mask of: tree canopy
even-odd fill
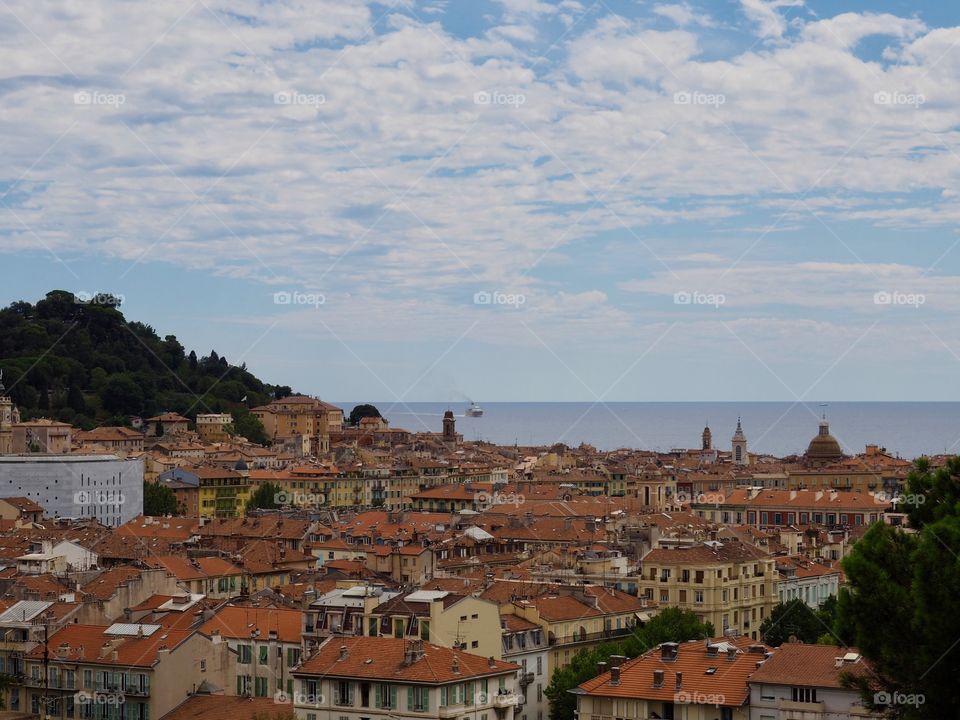
[[[794,636],[801,642],[813,644],[823,640],[825,644],[836,645],[836,639],[831,635],[834,622],[835,598],[831,595],[819,610],[812,609],[801,599],[797,598],[778,604],[760,626],[760,636],[767,645],[779,646]]]
[[[255,442],[266,442],[251,419],[242,419],[248,408],[290,394],[290,387],[267,385],[241,366],[234,366],[214,351],[200,359],[194,351],[187,352],[174,335],[161,336],[147,324],[126,320],[117,303],[99,296],[92,301],[58,289],[34,304],[18,301],[0,310],[0,367],[3,371],[3,381],[25,420],[46,416],[87,429],[106,422],[125,423],[128,415],[152,416],[166,410],[194,418],[198,412],[232,412],[239,433]]]
[[[909,531],[882,523],[875,523],[841,563],[849,583],[839,591],[835,632],[848,643],[857,646],[874,667],[874,676],[863,678],[846,677],[846,684],[860,689],[864,705],[891,718],[917,719],[955,717],[960,703],[960,690],[955,679],[960,663],[960,615],[957,611],[960,583],[960,460],[953,458],[944,467],[933,470],[926,461],[919,461],[908,477],[905,506],[910,514]]]
[[[360,420],[366,417],[373,417],[378,418],[382,417],[380,412],[373,404],[361,404],[354,407],[351,411],[348,417],[348,423],[352,426],[356,426],[359,424]]]
[[[143,515],[148,516],[179,515],[179,509],[175,494],[170,488],[158,482],[144,482]]]
[[[598,662],[608,662],[611,655],[636,657],[664,642],[683,642],[687,640],[712,637],[714,632],[713,624],[700,622],[695,613],[677,608],[667,608],[642,627],[636,628],[632,633],[617,640],[601,644],[594,648],[576,653],[567,667],[556,669],[545,692],[549,700],[550,710],[549,714],[550,720],[574,720],[576,707],[576,696],[568,692],[597,675]]]
[[[256,489],[251,495],[247,504],[247,511],[255,509],[277,509],[283,504],[280,501],[284,495],[282,488],[277,484],[265,482]]]

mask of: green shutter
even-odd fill
[[[395,709],[398,707],[397,700],[397,686],[391,684],[390,689],[390,709]]]
[[[412,685],[407,688],[407,707],[408,711],[414,711],[414,689]]]
[[[382,693],[381,689],[382,687],[380,683],[377,683],[375,687],[375,703],[377,708],[383,708],[382,701]]]
[[[448,702],[448,689],[445,687],[440,687],[440,706],[443,707],[447,706]]]

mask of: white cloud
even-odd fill
[[[792,8],[804,6],[803,0],[740,0],[742,8],[748,19],[757,26],[757,34],[764,38],[780,38],[786,30],[786,19],[780,11],[781,8]]]

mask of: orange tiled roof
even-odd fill
[[[246,607],[229,604],[218,609],[215,616],[206,622],[199,628],[200,632],[209,635],[218,630],[224,638],[249,640],[252,629],[259,629],[260,639],[266,639],[271,631],[276,631],[279,642],[299,643],[301,638],[303,614],[300,610],[269,608]]]
[[[515,664],[486,658],[424,642],[422,658],[409,665],[403,664],[407,640],[382,637],[334,637],[327,641],[315,655],[294,671],[294,675],[314,675],[435,684],[458,682],[468,679],[515,672],[520,667]],[[341,647],[345,647],[345,657],[341,659]],[[459,667],[459,671],[454,671],[454,659]]]
[[[827,645],[811,645],[796,643],[785,643],[750,678],[750,682],[816,687],[825,687],[838,688],[843,687],[840,682],[840,673],[850,673],[856,676],[866,676],[872,674],[872,669],[868,661],[862,658],[856,648],[844,648]],[[856,655],[857,661],[838,663],[838,659],[849,653]]]
[[[739,707],[747,701],[749,693],[747,681],[757,669],[757,662],[765,660],[769,647],[742,637],[734,640],[724,638],[716,639],[715,643],[726,643],[736,647],[735,659],[730,660],[722,649],[717,656],[709,656],[704,641],[696,640],[678,644],[676,660],[663,660],[661,646],[621,665],[619,685],[611,685],[611,671],[606,672],[578,687],[583,694],[607,697],[618,697],[673,702],[678,692],[687,692],[694,698],[699,697],[710,698],[715,706],[717,697],[723,698],[719,705]],[[654,686],[654,670],[663,671],[664,678],[661,687]],[[677,688],[676,673],[682,673],[682,684]],[[750,647],[756,647],[760,652],[751,652]]]
[[[172,649],[187,639],[193,631],[160,629],[147,637],[110,636],[105,634],[108,626],[72,624],[66,626],[49,637],[49,647],[56,650],[58,660],[69,662],[81,662],[130,667],[150,667],[157,660],[158,652],[162,647]],[[43,658],[44,648],[42,643],[26,655],[33,659]],[[104,644],[111,640],[114,640],[113,649],[107,653]],[[112,650],[117,652],[117,658],[113,659]]]

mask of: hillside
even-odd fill
[[[148,417],[164,411],[177,412],[191,418],[203,412],[232,412],[238,432],[255,441],[263,441],[261,425],[246,409],[292,393],[290,387],[265,384],[242,366],[232,366],[214,351],[203,357],[185,349],[172,334],[161,338],[151,326],[126,319],[118,307],[102,302],[80,302],[72,293],[57,290],[35,304],[20,301],[0,310],[0,367],[3,371],[3,382],[25,419],[43,416],[54,418],[87,429],[103,423],[126,424],[130,414]]]

